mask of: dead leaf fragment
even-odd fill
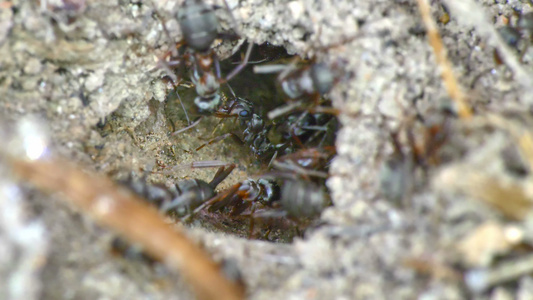
[[[495,256],[504,254],[507,252],[514,246],[521,242],[523,237],[523,231],[519,228],[515,226],[506,226],[494,221],[488,221],[482,224],[461,240],[457,246],[458,250],[462,255],[462,259],[466,265],[476,267],[485,267],[491,264]]]

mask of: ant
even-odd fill
[[[188,215],[198,207],[211,198],[215,197],[215,190],[219,183],[223,181],[234,169],[235,164],[220,167],[212,179],[209,183],[199,179],[188,179],[179,181],[169,188],[161,184],[150,184],[146,182],[146,177],[135,179],[130,176],[125,183],[128,186],[137,194],[141,196],[149,202],[157,206],[162,213],[174,213],[179,217],[184,217]]]
[[[533,11],[519,16],[518,20],[517,20],[515,25],[508,24],[498,28],[498,32],[506,44],[510,47],[514,49],[519,53],[520,61],[522,61],[524,56],[530,45],[533,39]],[[501,57],[496,50],[494,53],[495,60],[498,65],[502,63]]]
[[[211,47],[216,38],[226,38],[232,36],[225,34],[218,33],[219,23],[215,13],[215,7],[206,4],[200,0],[185,0],[179,10],[177,16],[178,22],[182,31],[183,39],[177,43],[175,48],[166,54],[165,58],[171,55],[170,61],[160,64],[174,81],[174,85],[179,85],[179,80],[170,69],[170,66],[178,65],[182,67],[187,66],[190,71],[190,78],[195,87],[197,95],[194,101],[198,114],[204,115],[209,114],[217,110],[222,101],[219,92],[221,85],[227,82],[237,75],[247,64],[252,49],[253,43],[249,43],[246,53],[242,62],[238,65],[223,79],[221,75],[219,58]],[[178,55],[176,50],[183,46],[187,46],[186,50],[184,54]],[[168,35],[166,28],[165,31]]]
[[[254,73],[279,73],[277,78],[285,94],[292,99],[297,99],[304,96],[324,95],[330,91],[337,80],[331,69],[325,63],[315,63],[299,68],[296,67],[295,63],[287,65],[272,65],[254,66]]]
[[[332,143],[330,138],[334,136],[338,128],[338,122],[337,118],[330,114],[322,113],[313,113],[306,111],[299,114],[291,114],[280,124],[276,126],[275,130],[283,142],[294,144],[300,148],[306,148],[306,145],[310,145],[312,144],[319,147]],[[321,137],[320,141],[316,142],[314,141]]]
[[[299,175],[309,181],[311,177],[315,177],[325,179],[328,177],[327,169],[336,151],[334,146],[327,146],[322,148],[313,148],[301,149],[296,152],[287,154],[276,159],[272,163],[273,168],[282,172],[291,172]]]
[[[281,137],[279,142],[273,143],[270,137],[274,126],[266,122],[255,110],[254,104],[250,100],[235,96],[232,89],[233,98],[226,101],[213,115],[220,118],[237,118],[244,129],[242,139],[234,133],[227,133],[212,139],[196,149],[197,151],[207,146],[225,139],[231,137],[241,144],[248,146],[256,157],[263,161],[270,160],[270,164],[279,155],[293,152],[295,147],[303,148],[323,133],[323,137],[319,144],[321,146],[325,141],[328,136],[329,126],[331,122],[336,127],[336,119],[326,114],[311,114],[305,111],[299,116],[292,115],[284,122],[276,128]]]
[[[160,183],[149,184],[146,180],[146,174],[141,178],[133,178],[131,175],[122,183],[130,188],[135,193],[142,197],[148,202],[159,208],[160,212],[167,214],[173,213],[178,217],[185,219],[197,208],[210,199],[215,197],[215,190],[219,183],[223,181],[234,169],[236,165],[221,166],[209,183],[199,179],[188,179],[179,181],[170,188]],[[111,246],[112,252],[133,260],[141,260],[152,265],[157,261],[148,255],[140,248],[130,244],[121,238],[117,237],[112,240]]]
[[[412,194],[415,187],[414,177],[416,169],[419,168],[426,174],[429,166],[439,164],[440,160],[437,154],[447,141],[450,133],[451,113],[445,110],[439,118],[433,122],[429,122],[425,120],[419,115],[417,120],[411,118],[401,124],[399,129],[389,133],[393,148],[393,152],[386,160],[382,166],[380,173],[380,183],[382,192],[387,199],[397,203],[406,201]],[[416,142],[413,130],[415,121],[423,122],[423,139],[421,143]],[[404,151],[404,147],[400,141],[400,131],[404,128],[408,146],[409,152]]]
[[[233,93],[233,98],[229,100],[216,111],[212,115],[221,118],[237,118],[240,122],[241,126],[244,127],[242,139],[234,133],[228,133],[210,140],[196,149],[197,151],[216,142],[223,140],[228,137],[233,137],[237,142],[248,146],[256,157],[262,160],[265,160],[274,156],[279,152],[286,148],[286,144],[279,144],[275,145],[269,140],[268,135],[272,125],[266,123],[264,119],[259,114],[255,112],[253,103],[246,99],[237,97]]]
[[[319,106],[319,101],[322,96],[330,91],[336,83],[340,80],[341,76],[336,72],[337,66],[330,68],[324,63],[314,63],[298,68],[294,62],[288,65],[272,65],[254,66],[254,73],[279,73],[277,79],[283,91],[290,99],[295,100],[300,99],[304,97],[312,99],[315,106],[308,110],[312,112],[323,112],[337,115],[338,111],[331,108]],[[297,101],[272,111],[268,115],[269,119],[274,119],[302,106],[302,101]]]
[[[304,220],[313,218],[319,215],[330,203],[329,198],[322,186],[323,179],[327,178],[327,173],[322,171],[331,158],[333,153],[325,149],[310,148],[286,155],[276,159],[274,165],[279,171],[270,172],[257,179],[248,179],[220,193],[199,207],[197,211],[207,207],[210,212],[218,211],[228,208],[230,217],[245,217],[250,219],[249,237],[253,237],[254,227],[256,219],[276,219],[288,217],[290,222],[300,224]],[[309,179],[316,176],[320,180],[314,181]]]
[[[317,217],[330,202],[327,194],[321,186],[314,182],[295,178],[285,179],[281,177],[265,177],[263,178],[246,180],[220,193],[215,197],[206,202],[195,210],[195,213],[207,207],[210,212],[219,211],[223,209],[230,209],[228,213],[233,218],[241,217],[250,219],[249,232],[249,238],[253,238],[255,223],[256,219],[277,219],[288,217],[290,223],[298,223],[303,220]]]
[[[327,170],[332,159],[336,151],[334,147],[327,146],[313,148],[301,149],[296,152],[288,154],[276,159],[273,163],[273,167],[279,171],[270,172],[270,176],[283,179],[280,202],[281,206],[281,210],[280,215],[298,219],[305,218],[312,218],[318,216],[322,211],[326,207],[330,204],[329,198],[323,188],[324,181],[328,176]]]
[[[323,188],[319,185],[311,181],[298,179],[285,180],[282,190],[280,202],[283,210],[283,214],[289,217],[298,218],[313,218],[319,215],[330,203],[329,197]]]

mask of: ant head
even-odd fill
[[[229,112],[230,115],[235,116],[242,120],[249,120],[252,118],[253,114],[253,109],[252,102],[251,104],[248,100],[241,98],[236,98],[234,103],[231,108]]]

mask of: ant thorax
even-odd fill
[[[200,112],[212,112],[218,109],[221,103],[221,98],[219,94],[220,84],[219,79],[214,72],[210,72],[209,67],[205,68],[206,64],[210,64],[212,62],[212,58],[201,55],[193,55],[194,59],[193,63],[198,65],[200,67],[191,69],[191,80],[195,87],[198,97],[196,97],[194,101]]]
[[[206,98],[210,98],[214,95],[218,93],[220,86],[219,78],[216,75],[210,68],[212,65],[212,58],[201,55],[194,55],[190,57],[193,59],[193,63],[199,67],[191,69],[191,82],[195,85],[196,91],[199,97]]]

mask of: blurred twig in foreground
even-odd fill
[[[156,211],[105,177],[88,174],[82,171],[78,167],[67,162],[56,159],[30,161],[14,158],[9,158],[13,172],[26,181],[45,191],[62,193],[66,201],[75,205],[85,213],[90,215],[101,224],[111,228],[126,237],[130,242],[142,245],[144,250],[154,257],[164,262],[184,276],[191,286],[199,299],[243,299],[243,294],[241,289],[222,275],[216,264],[212,262],[204,251],[192,243],[185,235],[166,224]]]
[[[417,0],[422,19],[427,31],[429,42],[432,48],[436,58],[438,66],[440,67],[441,74],[445,86],[450,97],[456,104],[459,116],[464,119],[469,119],[472,115],[471,108],[467,105],[464,93],[463,93],[459,84],[453,72],[452,66],[447,58],[446,51],[439,33],[436,26],[435,22],[431,16],[430,7],[427,0]]]

